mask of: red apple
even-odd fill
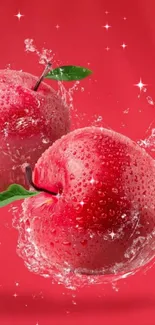
[[[76,273],[91,274],[116,274],[130,272],[149,262],[155,255],[155,162],[148,154],[129,138],[110,130],[96,127],[88,127],[76,130],[62,137],[43,153],[35,166],[33,180],[36,185],[47,190],[59,193],[56,197],[46,193],[41,193],[34,197],[25,200],[23,207],[23,214],[18,226],[22,231],[19,242],[19,252],[31,269],[39,273],[51,274],[54,267],[60,270],[68,269]]]
[[[70,121],[68,108],[63,104],[61,98],[59,98],[54,90],[50,86],[43,82],[40,85],[37,91],[33,90],[38,79],[38,78],[28,73],[10,70],[0,70],[0,149],[1,153],[0,160],[0,190],[4,190],[12,183],[19,183],[26,186],[24,173],[22,172],[21,167],[23,163],[29,163],[33,166],[44,150],[56,140],[69,131],[69,127]]]

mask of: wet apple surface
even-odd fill
[[[47,190],[58,193],[55,197],[44,192],[35,197],[26,199],[23,204],[23,211],[16,227],[21,230],[18,245],[18,253],[24,259],[30,270],[40,274],[52,275],[55,268],[61,273],[67,270],[77,274],[96,275],[114,275],[122,273],[132,272],[152,260],[155,254],[155,204],[154,200],[155,192],[155,166],[154,161],[148,154],[129,138],[110,130],[96,127],[87,127],[82,129],[78,129],[62,137],[44,152],[36,164],[34,169],[33,180],[36,185]]]
[[[25,178],[21,168],[23,163],[29,163],[33,166],[44,150],[56,140],[69,131],[70,121],[69,110],[63,103],[54,90],[50,86],[43,82],[40,85],[37,91],[33,90],[38,79],[38,78],[28,73],[6,69],[7,70],[0,70],[0,149],[1,153],[0,166],[0,189],[1,191],[5,189],[12,183],[18,183],[26,186]]]

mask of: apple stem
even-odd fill
[[[39,187],[34,184],[32,180],[32,170],[30,166],[31,165],[27,165],[25,169],[26,179],[27,177],[28,182],[34,189],[38,191],[42,191],[50,194],[55,196],[58,195],[57,193],[49,191],[49,190],[42,188]]]
[[[42,74],[39,79],[36,83],[33,89],[35,91],[37,91],[42,81],[46,75],[51,66],[51,65],[50,61],[46,66]]]

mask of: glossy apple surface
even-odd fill
[[[155,254],[155,165],[154,161],[147,153],[131,140],[124,136],[108,129],[93,127],[87,127],[82,129],[78,129],[64,136],[53,144],[50,148],[45,151],[34,167],[34,183],[38,186],[59,193],[57,197],[42,193],[35,197],[25,200],[23,207],[23,213],[18,225],[22,233],[19,240],[19,252],[26,262],[30,269],[38,273],[50,274],[53,267],[62,270],[67,269],[77,273],[88,274],[114,274],[131,272],[152,260]],[[22,248],[28,247],[27,254]]]

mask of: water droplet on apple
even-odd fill
[[[100,197],[105,197],[105,193],[103,191],[99,190],[97,192]],[[99,200],[102,201],[104,200]]]
[[[66,246],[71,246],[71,242],[66,241],[65,240],[62,244]]]
[[[116,188],[112,188],[112,192],[116,194],[118,194],[118,189]]]
[[[79,204],[79,205],[76,206],[75,209],[77,213],[79,213],[83,210],[83,206]]]
[[[75,175],[74,174],[70,174],[70,180],[71,180],[75,179]]]
[[[88,241],[85,239],[80,242],[83,246],[86,246]]]
[[[56,229],[52,228],[54,229],[51,229],[51,233],[54,235],[56,235]]]
[[[115,211],[110,209],[109,210],[109,214],[112,218],[115,214]]]
[[[42,143],[46,144],[50,142],[51,141],[47,138],[43,138],[42,141]]]
[[[125,213],[121,215],[122,220],[123,219],[128,215]]]

